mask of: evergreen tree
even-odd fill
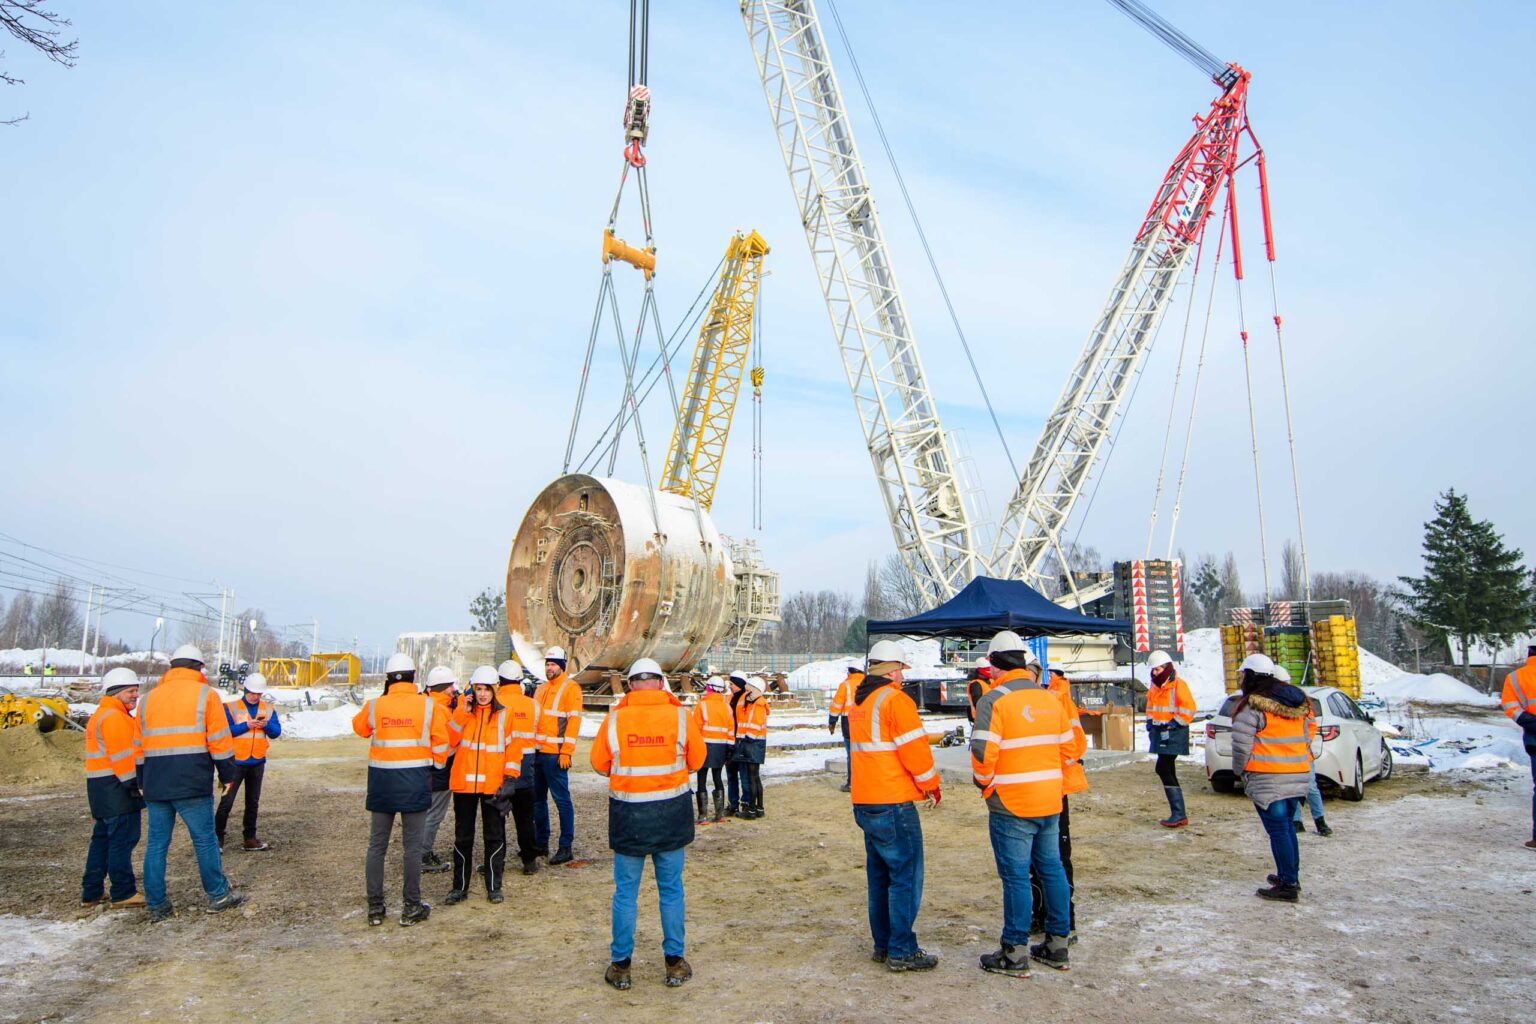
[[[1209,554],[1202,554],[1191,574],[1186,566],[1187,587],[1201,607],[1203,621],[1208,625],[1216,625],[1220,623],[1220,614],[1222,607],[1222,577],[1214,557]]]
[[[504,609],[505,597],[504,593],[492,587],[487,587],[471,601],[468,610],[474,620],[475,628],[481,632],[495,632],[501,628],[501,617]]]
[[[1398,593],[1410,623],[1437,640],[1453,640],[1462,654],[1462,663],[1465,667],[1470,646],[1476,641],[1492,645],[1509,643],[1515,635],[1529,628],[1532,620],[1532,583],[1520,550],[1507,548],[1491,522],[1473,519],[1466,497],[1450,489],[1443,493],[1435,506],[1435,518],[1424,525],[1424,575],[1417,577],[1399,577],[1407,592]]]

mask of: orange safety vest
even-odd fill
[[[1508,717],[1515,719],[1522,713],[1536,714],[1536,655],[1527,659],[1525,665],[1506,676],[1501,695],[1502,707]]]
[[[417,693],[413,684],[388,683],[385,694],[368,702],[353,719],[354,732],[370,740],[368,763],[370,768],[390,770],[442,767],[450,752],[446,737],[447,725],[435,701],[430,696]]]
[[[498,699],[508,710],[511,731],[510,736],[520,742],[523,756],[536,751],[538,735],[537,724],[541,716],[539,705],[524,693],[520,684],[509,684],[498,688]]]
[[[158,684],[140,700],[139,717],[144,759],[143,786],[146,801],[170,801],[211,794],[215,762],[234,757],[234,747],[223,705],[216,691],[208,685],[202,671],[176,666],[165,672]]]
[[[729,706],[723,693],[706,692],[695,704],[692,713],[705,743],[710,744],[730,746],[734,741],[736,734],[736,727]]]
[[[249,731],[234,738],[235,760],[244,761],[265,758],[270,747],[270,739],[266,734],[264,729],[258,729],[253,725]],[[251,723],[254,718],[249,712],[249,706],[243,698],[238,698],[226,706],[234,723]],[[259,699],[256,717],[263,715],[271,715],[275,709],[275,705],[263,699]]]
[[[837,688],[832,702],[828,708],[828,714],[832,716],[840,716],[848,714],[854,704],[853,699],[859,685],[865,678],[864,673],[850,672]]]
[[[1077,743],[1058,696],[1039,687],[1029,670],[1015,669],[1004,673],[979,705],[971,742],[972,773],[990,809],[1024,818],[1044,817],[1061,813],[1065,770]]]
[[[563,673],[554,680],[545,682],[537,688],[534,698],[540,709],[539,719],[536,725],[539,753],[573,755],[579,733],[582,704],[582,691],[580,685]]]
[[[504,707],[492,713],[489,705],[482,706],[471,703],[460,707],[454,718],[458,736],[448,789],[455,793],[478,793],[488,795],[496,793],[506,779],[515,779],[520,774],[522,753],[524,742],[516,737],[509,711]]]
[[[1087,750],[1086,733],[1081,723],[1079,712],[1071,695],[1070,682],[1058,677],[1049,677],[1048,691],[1057,696],[1060,701],[1074,739],[1069,749],[1069,758],[1064,763],[1064,794],[1068,795],[1085,791],[1089,788],[1081,759]]]
[[[861,703],[855,703],[848,714],[850,744],[851,800],[854,805],[909,803],[940,789],[940,783],[926,731],[913,701],[898,684],[891,682],[868,694]]]
[[[767,729],[767,721],[770,711],[767,701],[761,697],[751,701],[744,698],[738,702],[735,717],[735,736],[741,739],[760,739],[766,741]]]
[[[1187,683],[1181,678],[1176,676],[1164,685],[1153,684],[1149,686],[1146,704],[1146,713],[1152,721],[1161,724],[1175,723],[1187,727],[1192,721],[1196,706]]]
[[[974,721],[977,704],[996,684],[988,679],[979,676],[967,681],[967,694],[971,720]],[[979,695],[974,694],[971,687],[978,683],[980,687]]]
[[[1314,729],[1312,717],[1304,712],[1300,717],[1290,718],[1268,712],[1260,712],[1264,719],[1263,727],[1256,732],[1254,742],[1244,770],[1249,773],[1273,774],[1299,774],[1313,771],[1310,744]]]
[[[128,712],[120,700],[114,696],[104,696],[86,725],[84,749],[86,779],[115,777],[125,784],[136,782],[137,766],[143,761],[139,724]]]
[[[609,777],[610,798],[625,803],[651,803],[689,795],[691,774],[703,764],[707,750],[699,726],[674,695],[661,691],[631,691],[624,707],[612,710],[606,717],[589,754],[594,769]]]

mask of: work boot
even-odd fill
[[[1066,971],[1070,969],[1068,952],[1069,940],[1066,936],[1048,936],[1044,942],[1029,947],[1030,958],[1059,971]]]
[[[532,875],[538,872],[539,866],[537,858],[535,859],[522,863],[522,875]]]
[[[1293,830],[1295,834],[1303,834],[1306,832],[1303,821],[1299,819],[1295,819],[1293,822]]]
[[[534,846],[533,853],[534,857],[548,857],[550,852],[547,844],[543,845]]]
[[[888,958],[888,952],[884,949],[875,948],[871,950],[870,958],[872,962],[879,963],[885,963]]]
[[[851,784],[848,782],[846,782],[840,786],[840,792],[845,793],[851,793]]]
[[[399,919],[399,926],[404,927],[409,927],[425,921],[430,917],[431,905],[423,901],[407,904],[403,910]]]
[[[487,896],[488,901],[493,904],[501,904],[504,900],[503,892],[499,889],[488,891]]]
[[[574,859],[571,848],[567,846],[563,846],[558,848],[557,852],[549,859],[549,864],[552,866],[569,862]]]
[[[696,824],[704,824],[708,819],[708,798],[706,793],[701,788],[696,797],[697,812],[696,817]]]
[[[467,900],[467,890],[463,889],[451,889],[444,899],[445,905],[452,906]]]
[[[735,803],[731,803],[725,810],[725,815],[728,817],[739,817],[739,805]]]
[[[428,851],[422,855],[423,871],[429,873],[437,873],[449,870],[451,865],[433,851]]]
[[[713,821],[720,822],[725,819],[724,800],[723,795],[717,792],[713,797]]]
[[[1270,874],[1265,877],[1271,886],[1281,885],[1281,880],[1277,874]],[[1296,889],[1299,893],[1301,889],[1301,884],[1298,882],[1295,886]]]
[[[99,897],[92,899],[82,899],[80,905],[81,909],[90,910],[97,909],[107,902],[104,897]]]
[[[620,990],[629,990],[632,984],[630,964],[627,960],[622,963],[610,963],[605,972],[604,981],[613,988]]]
[[[270,850],[270,844],[255,838],[243,840],[243,850],[246,852],[260,852]]]
[[[148,922],[151,924],[159,923],[169,919],[175,915],[175,911],[171,902],[168,899],[165,903],[159,906],[152,906],[148,908]]]
[[[210,900],[206,908],[207,913],[216,914],[239,906],[245,901],[242,893],[230,886],[219,898]]]
[[[112,901],[110,905],[111,909],[116,910],[142,908],[146,906],[146,901],[142,893],[136,893],[121,900]]]
[[[688,962],[681,956],[674,957],[666,956],[665,983],[666,987],[679,987],[693,977],[693,971]]]
[[[387,908],[383,902],[374,902],[370,901],[368,908],[368,922],[369,926],[382,926],[387,915]]]
[[[1019,948],[1003,943],[997,952],[982,955],[979,959],[981,968],[989,972],[997,973],[1016,978],[1027,978],[1031,975],[1028,959]]]
[[[1536,838],[1533,839],[1523,844],[1525,848],[1536,850]]]
[[[1160,821],[1159,825],[1170,829],[1183,827],[1188,825],[1188,820],[1185,808],[1183,792],[1180,787],[1164,787],[1165,795],[1171,808],[1169,817]]]
[[[1334,832],[1323,817],[1314,818],[1314,824],[1316,832],[1323,837],[1331,837]]]
[[[1256,890],[1255,895],[1266,900],[1296,903],[1299,899],[1300,885],[1289,885],[1275,881],[1270,887]]]
[[[887,957],[886,964],[888,970],[895,972],[931,970],[938,965],[938,958],[919,948],[911,955],[904,957]]]

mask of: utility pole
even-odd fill
[[[88,651],[88,643],[92,610],[95,593],[95,587],[92,583],[89,588],[85,611],[83,618],[79,673],[83,676],[86,672],[86,662]]]
[[[318,623],[317,619],[312,619],[312,640],[310,650],[310,654],[313,659],[318,649]]]
[[[229,601],[233,592],[221,586],[221,604],[218,649],[215,654],[220,666],[224,663],[226,618]]]

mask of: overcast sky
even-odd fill
[[[503,580],[509,546],[530,499],[559,472],[599,272],[598,243],[619,173],[628,6],[621,3],[60,3],[81,41],[78,68],[49,67],[9,40],[4,67],[27,85],[0,90],[0,113],[31,116],[3,133],[9,187],[0,215],[0,347],[6,410],[0,531],[47,549],[229,586],[280,624],[316,619],[330,643],[388,644],[402,630],[466,628],[469,596]],[[1158,2],[1158,9],[1217,54],[1254,72],[1250,115],[1269,156],[1297,445],[1313,569],[1418,572],[1420,531],[1438,491],[1454,485],[1528,554],[1536,551],[1531,464],[1530,166],[1528,55],[1536,45],[1536,9],[1527,4]],[[1081,347],[1163,172],[1216,88],[1110,6],[1085,0],[949,3],[842,0],[841,12],[1016,456],[1022,462]],[[766,527],[757,538],[786,589],[859,589],[865,564],[894,550],[735,1],[659,0],[653,5],[651,173],[662,319],[670,329],[711,274],[732,229],[758,228],[773,246],[764,293]],[[1258,588],[1260,553],[1231,272],[1222,270],[1177,543],[1190,552],[1236,550],[1249,588]],[[942,419],[967,438],[996,514],[1014,483],[894,186],[841,45],[833,48]],[[1142,557],[1184,318],[1183,296],[1168,317],[1080,535],[1109,557]],[[1244,181],[1247,288],[1271,556],[1296,532],[1252,177]],[[750,407],[742,402],[714,510],[723,531],[750,536]],[[616,351],[605,338],[585,420],[589,431],[617,407]],[[662,401],[645,418],[656,462],[671,430]],[[147,640],[148,620],[121,614],[106,632]],[[625,312],[633,320],[637,282],[620,275]],[[631,444],[620,475],[639,479]],[[620,233],[640,235],[630,204]]]

